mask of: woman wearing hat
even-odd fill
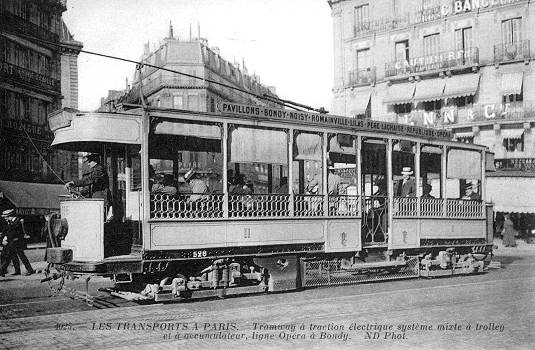
[[[24,236],[21,219],[16,216],[14,209],[9,209],[2,212],[2,218],[5,219],[6,223],[2,228],[1,242],[6,252],[4,259],[0,267],[0,276],[4,277],[9,264],[12,260],[16,272],[12,275],[21,275],[19,260],[18,259],[19,257],[26,269],[26,275],[31,275],[35,272],[24,252],[25,245]]]

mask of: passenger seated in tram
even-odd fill
[[[201,179],[199,175],[195,170],[191,169],[184,176],[185,181],[191,186],[192,193],[188,199],[190,202],[194,202],[203,199],[203,195],[207,193],[207,186],[205,182]]]
[[[160,173],[155,175],[154,180],[154,184],[152,185],[151,192],[153,194],[163,194],[173,196],[177,194],[177,189],[174,185],[174,177],[170,174],[162,174]]]
[[[411,167],[403,167],[401,172],[402,178],[397,184],[397,187],[395,191],[395,195],[399,197],[412,197],[416,195],[416,186],[414,178],[410,176],[414,173],[413,172]]]
[[[286,177],[282,177],[280,181],[280,185],[278,189],[276,191],[277,194],[287,194],[289,193],[288,178]]]
[[[482,198],[481,197],[477,191],[477,184],[475,183],[470,182],[466,184],[465,191],[465,195],[460,199],[469,200],[479,200]]]
[[[190,184],[186,182],[186,181],[183,175],[182,175],[178,177],[178,193],[181,195],[187,194],[191,194],[192,192],[192,190]]]
[[[435,197],[431,195],[432,189],[432,185],[428,183],[425,183],[423,186],[423,191],[422,198],[435,198]]]

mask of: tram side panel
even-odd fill
[[[317,219],[315,220],[282,220],[260,221],[246,221],[234,222],[230,221],[208,222],[154,222],[150,224],[151,235],[150,242],[146,242],[145,248],[149,250],[182,250],[229,247],[284,245],[312,244],[317,243],[322,244],[324,252],[354,252],[361,249],[360,220],[354,219],[347,219],[331,220]]]

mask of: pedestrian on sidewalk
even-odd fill
[[[7,243],[7,236],[3,233],[6,232],[7,222],[0,214],[0,245],[2,245],[2,251],[0,255],[0,265],[1,267],[5,260],[6,261],[8,257],[8,253],[9,249],[6,247]],[[16,255],[12,255],[11,253],[11,261],[14,267],[15,266],[19,263],[18,256]],[[9,262],[8,261],[7,266],[9,266]]]
[[[1,216],[4,218],[7,224],[3,226],[2,239],[2,243],[7,251],[6,256],[0,267],[0,276],[4,277],[6,273],[9,263],[13,261],[15,272],[13,275],[21,275],[20,265],[18,259],[19,257],[26,269],[26,276],[36,273],[35,272],[24,252],[26,245],[24,239],[24,234],[22,226],[21,218],[17,217],[14,209],[9,209],[2,212]]]
[[[514,224],[510,218],[510,214],[506,214],[504,218],[503,229],[502,233],[503,235],[503,243],[505,247],[516,247],[516,241],[515,237],[518,233],[514,228]]]

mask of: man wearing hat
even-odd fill
[[[333,164],[330,160],[328,163],[328,176],[327,180],[328,188],[328,194],[331,195],[338,195],[339,193],[339,187],[341,183],[341,177],[334,172],[334,166]]]
[[[24,252],[25,245],[24,238],[24,234],[22,226],[21,219],[16,216],[14,209],[9,209],[2,212],[1,216],[7,223],[2,227],[2,231],[0,238],[4,249],[6,249],[6,254],[4,260],[0,266],[0,276],[4,278],[8,265],[12,260],[16,272],[12,275],[21,275],[19,260],[18,259],[19,257],[26,269],[26,275],[31,275],[35,272]]]
[[[100,198],[104,199],[104,207],[107,209],[109,205],[108,201],[109,197],[109,181],[107,173],[104,167],[100,163],[100,158],[98,154],[89,154],[84,157],[84,164],[88,166],[88,171],[84,173],[81,179],[76,179],[65,184],[67,189],[73,186],[82,188],[81,195],[87,198]]]
[[[202,199],[203,194],[207,193],[207,188],[206,184],[203,180],[199,178],[195,170],[191,169],[184,176],[185,181],[190,184],[191,188],[192,195],[190,196],[189,200],[193,202]]]
[[[411,176],[413,173],[411,167],[403,167],[401,172],[402,176],[402,180],[398,182],[397,188],[395,192],[396,196],[407,197],[412,197],[416,195],[416,187],[415,180]]]

